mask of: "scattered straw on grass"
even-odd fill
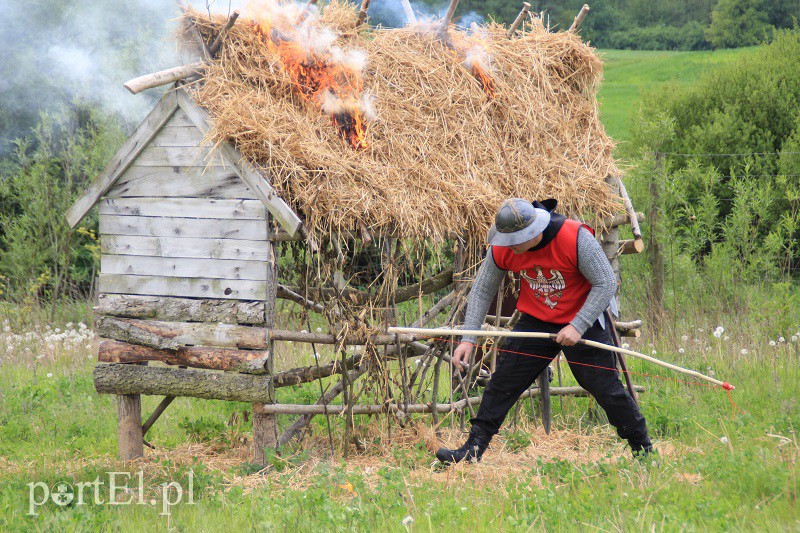
[[[477,35],[451,28],[445,39],[424,25],[388,30],[355,26],[355,5],[333,1],[314,23],[337,32],[336,46],[364,51],[367,59],[363,75],[363,91],[372,98],[375,115],[367,123],[367,149],[351,149],[331,123],[331,117],[298,95],[280,60],[259,37],[245,14],[230,32],[218,59],[208,68],[203,82],[196,85],[195,97],[214,117],[213,142],[232,141],[248,160],[261,167],[279,192],[303,217],[309,229],[325,234],[355,231],[364,226],[398,236],[439,240],[456,236],[482,241],[500,202],[507,197],[558,198],[562,212],[591,217],[619,212],[620,204],[604,180],[619,172],[612,155],[613,143],[605,133],[598,116],[596,93],[603,67],[593,49],[572,32],[552,33],[534,24],[528,32],[510,41],[503,26],[493,24]],[[486,52],[496,96],[488,98],[480,81],[463,64],[465,51],[478,45]],[[192,13],[208,37],[215,35],[225,18]]]

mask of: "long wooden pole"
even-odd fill
[[[459,3],[459,0],[450,0],[449,6],[443,19],[439,30],[441,34],[442,33],[446,32],[448,28],[457,7]]]
[[[428,329],[423,328],[389,327],[387,331],[391,334],[409,334],[426,338],[455,335],[463,336],[496,337],[556,339],[556,335],[547,333],[515,331],[499,331],[465,330],[445,328]],[[585,339],[581,339],[577,342],[586,345],[628,355],[642,359],[663,367],[707,381],[728,390],[732,390],[736,388],[729,383],[715,379],[695,371],[677,366],[629,349],[619,348],[598,342]]]

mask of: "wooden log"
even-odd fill
[[[232,401],[265,403],[273,400],[268,389],[271,377],[231,372],[217,372],[177,368],[143,366],[135,364],[98,364],[95,368],[93,374],[95,388],[98,393],[123,394],[139,394],[165,396],[181,396]],[[137,422],[137,426],[141,431],[141,416]]]
[[[453,269],[449,269],[419,283],[405,286],[399,288],[395,291],[394,298],[394,303],[400,303],[428,294],[438,291],[452,284],[453,280]]]
[[[267,349],[267,331],[262,328],[216,323],[151,321],[147,320],[101,316],[97,321],[96,330],[100,336],[158,349],[176,349],[181,345],[225,347],[258,350]]]
[[[143,457],[143,434],[141,416],[141,401],[140,394],[118,394],[117,398],[118,410],[118,456],[120,460],[125,461]],[[147,368],[137,365],[131,365],[141,368]]]
[[[240,324],[264,324],[264,302],[228,300],[179,298],[162,296],[149,296],[101,294],[97,304],[93,309],[96,314],[130,318],[195,322],[218,322]]]
[[[577,16],[574,19],[568,31],[576,31],[585,18],[588,14],[590,10],[588,4],[584,4]]]
[[[183,65],[144,75],[130,80],[124,83],[123,86],[133,94],[137,94],[147,89],[154,88],[178,81],[192,75],[198,74],[201,75],[205,72],[205,66],[203,62],[197,62],[191,64]]]
[[[224,27],[221,30],[212,43],[209,47],[209,52],[213,57],[218,52],[222,45],[223,41],[225,37],[229,31],[233,26],[238,18],[240,14],[238,10],[235,10],[230,16]]]
[[[148,361],[158,361],[171,365],[183,366],[215,370],[232,371],[252,368],[251,363],[260,361],[263,370],[263,360],[269,356],[269,352],[260,350],[238,350],[222,348],[194,347],[179,347],[175,350],[160,350],[149,347],[112,340],[102,340],[99,346],[98,361],[106,363],[128,363]]]
[[[619,253],[623,255],[630,254],[636,254],[641,253],[644,249],[645,245],[643,240],[640,236],[640,238],[624,240],[618,241]]]
[[[618,332],[621,337],[635,338],[639,338],[641,335],[641,331],[638,329],[630,329],[632,330],[622,331]]]
[[[507,37],[510,39],[513,37],[517,29],[522,22],[529,11],[531,7],[530,3],[524,1],[522,9],[510,26],[507,33]]]
[[[371,0],[362,0],[360,8],[358,13],[357,20],[357,25],[363,24],[366,19],[370,3]]]

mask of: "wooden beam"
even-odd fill
[[[69,209],[66,214],[66,219],[70,227],[75,227],[95,204],[112,186],[116,180],[130,165],[143,149],[175,112],[178,106],[178,101],[175,92],[167,92],[135,131],[125,142],[102,172],[87,187],[78,199]]]
[[[169,84],[196,74],[203,74],[206,67],[203,62],[196,62],[190,64],[182,65],[159,71],[143,75],[127,81],[123,85],[127,90],[133,94],[137,94],[145,90]]]
[[[263,174],[259,172],[228,142],[219,143],[218,148],[225,159],[234,166],[237,173],[257,197],[261,200],[272,215],[289,235],[295,236],[302,226],[302,221],[277,193],[268,182]],[[212,125],[212,121],[208,112],[197,105],[184,90],[177,91],[178,99],[178,104],[187,114],[198,129],[206,136]]]
[[[507,33],[507,37],[510,39],[513,37],[517,29],[522,22],[529,11],[531,7],[530,3],[524,1],[522,9],[510,26]]]
[[[158,349],[176,349],[182,345],[197,346],[207,346],[259,350],[267,349],[267,332],[264,328],[217,323],[156,321],[102,316],[97,321],[95,328],[100,336]]]

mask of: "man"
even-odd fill
[[[474,330],[479,328],[507,270],[519,273],[522,279],[517,308],[522,314],[514,330],[558,334],[555,340],[509,338],[503,349],[497,367],[486,388],[477,415],[470,420],[472,426],[466,444],[455,450],[441,448],[435,454],[441,462],[452,463],[464,460],[479,461],[513,405],[562,350],[579,385],[589,391],[603,409],[620,437],[628,441],[635,456],[652,452],[645,420],[634,401],[620,382],[616,367],[614,353],[576,343],[583,337],[610,345],[613,341],[603,316],[616,291],[616,278],[590,227],[553,212],[556,200],[532,203],[515,197],[502,203],[488,237],[489,248],[476,277],[469,297],[464,328]],[[464,336],[454,352],[453,364],[461,366],[469,361],[476,340],[475,336]]]

